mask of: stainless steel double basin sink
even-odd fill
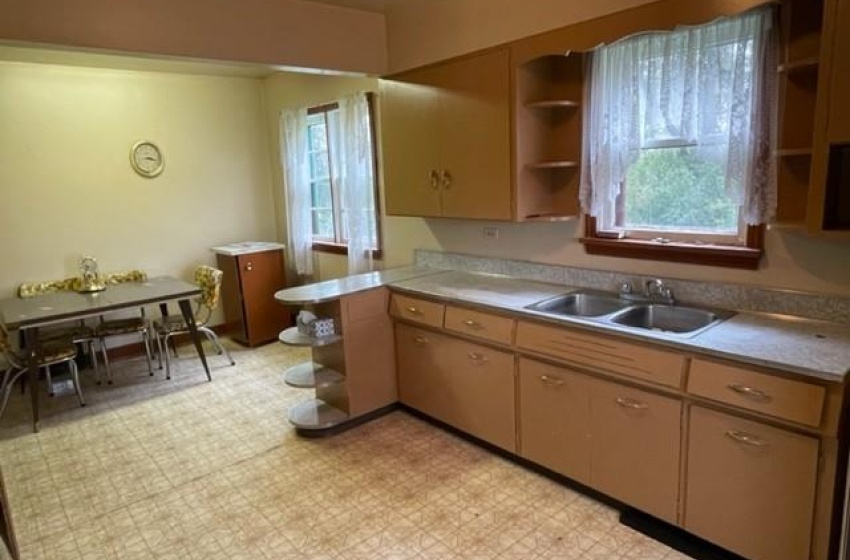
[[[683,336],[693,336],[731,317],[734,313],[724,311],[704,309],[649,301],[633,301],[620,298],[616,295],[603,292],[580,291],[556,296],[525,307],[530,310],[555,317],[579,317],[601,323],[654,331]]]

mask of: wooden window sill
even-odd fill
[[[340,244],[327,242],[314,242],[312,246],[312,251],[321,252],[339,255],[348,255],[348,246],[344,244]],[[378,249],[374,249],[372,252],[372,258],[378,260],[382,260],[382,250]]]
[[[605,239],[593,237],[580,238],[588,254],[683,263],[757,270],[763,252],[762,248],[739,246],[703,245],[679,242],[661,243],[646,240],[628,239]]]

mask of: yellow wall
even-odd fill
[[[154,275],[168,274],[190,279],[195,264],[215,262],[211,246],[241,240],[275,240],[276,234],[262,103],[262,82],[257,79],[114,70],[0,61],[0,268],[0,297],[10,297],[19,282],[62,278],[75,273],[77,258],[84,253],[96,256],[104,272],[139,267]],[[155,141],[164,152],[165,170],[157,179],[144,179],[132,172],[128,156],[131,145],[140,138]]]

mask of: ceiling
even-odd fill
[[[313,2],[349,8],[376,13],[386,13],[392,7],[406,2],[410,2],[414,0],[308,0]]]

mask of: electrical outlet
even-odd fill
[[[482,227],[482,237],[490,239],[498,239],[499,235],[499,231],[497,227]]]

